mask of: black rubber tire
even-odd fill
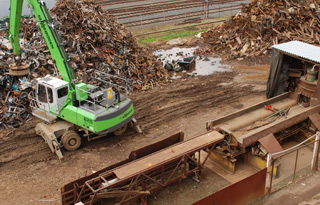
[[[127,128],[128,124],[125,124],[124,126],[118,129],[113,132],[114,135],[119,136],[123,134],[123,132],[124,134]]]
[[[61,140],[62,144],[66,150],[71,151],[75,150],[79,148],[81,144],[81,138],[77,132],[73,130],[67,130],[62,136]]]

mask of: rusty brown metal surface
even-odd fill
[[[281,146],[273,134],[272,133],[258,140],[261,144],[268,152],[269,153],[274,154],[272,153],[276,153],[284,150],[282,148]]]
[[[74,192],[75,194],[77,191],[77,187],[82,186],[86,181],[99,176],[100,174],[130,162],[148,155],[158,151],[165,148],[169,147],[175,144],[183,141],[184,137],[184,134],[185,133],[181,132],[176,134],[157,142],[133,151],[130,153],[128,158],[124,160],[104,168],[88,176],[80,178],[62,187],[61,190],[62,204],[74,204],[72,203],[76,200]]]
[[[309,118],[319,131],[320,129],[320,114],[318,113],[314,113],[310,115]]]
[[[265,182],[266,176],[266,169],[264,169],[249,177],[227,187],[201,200],[192,205],[206,205],[210,204],[217,205],[232,205],[236,204],[238,205],[242,205],[248,204],[258,198],[264,195]]]
[[[202,147],[215,142],[223,140],[223,136],[217,132],[214,131],[191,139],[167,149],[164,149],[158,152],[148,156],[144,158],[133,162],[114,170],[114,174],[120,179],[126,178],[132,175],[135,175],[143,172],[151,167],[159,165],[167,161],[189,152],[195,149],[197,150]]]
[[[24,76],[29,74],[30,72],[30,65],[26,63],[22,63],[19,65],[18,65],[15,63],[9,65],[9,74],[12,76]]]
[[[50,13],[54,18],[53,23],[62,41],[61,43],[66,51],[73,69],[77,77],[77,79],[88,84],[97,85],[102,88],[109,88],[109,83],[102,83],[96,80],[97,77],[105,80],[101,73],[109,74],[115,76],[130,79],[130,81],[121,81],[116,78],[112,77],[112,84],[117,84],[126,88],[129,92],[133,89],[144,90],[151,89],[155,86],[167,84],[169,76],[166,70],[151,52],[138,44],[136,38],[129,32],[115,19],[106,11],[102,11],[98,5],[91,1],[71,1],[57,1],[56,6],[52,9]],[[29,104],[33,101],[30,101],[35,94],[33,90],[37,78],[48,75],[57,76],[57,69],[46,44],[42,34],[38,26],[37,20],[34,18],[22,18],[21,29],[24,34],[21,40],[27,43],[21,44],[21,62],[29,62],[30,66],[24,63],[18,67],[13,63],[14,55],[9,52],[11,48],[10,44],[7,40],[8,31],[0,31],[1,50],[0,57],[0,128],[16,128],[24,124],[26,120],[31,120]],[[23,98],[23,104],[24,108],[23,115],[21,110],[20,93]]]
[[[184,140],[184,134],[185,133],[181,132],[179,133],[178,133],[155,143],[148,145],[140,149],[135,150],[130,153],[129,158],[131,160],[139,159],[140,158],[153,153],[162,149],[166,148]]]
[[[211,130],[217,125],[225,122],[231,119],[233,119],[242,115],[264,107],[264,105],[274,104],[274,103],[287,98],[289,97],[289,93],[285,93],[267,100],[261,102],[254,105],[235,112],[217,119],[209,122],[207,122],[207,130]]]
[[[206,43],[210,43],[212,51],[218,54],[227,54],[229,59],[238,59],[257,56],[270,52],[269,47],[284,42],[298,40],[313,44],[318,44],[319,37],[313,37],[313,34],[319,31],[313,30],[319,25],[318,14],[312,11],[315,9],[306,2],[299,4],[301,7],[296,7],[297,4],[293,1],[282,1],[264,0],[262,9],[260,1],[254,1],[242,7],[241,15],[236,15],[221,25],[214,25],[206,32],[202,35]],[[286,8],[296,8],[297,10],[290,12]],[[272,16],[272,21],[270,22],[270,16]],[[282,35],[285,33],[290,35]]]
[[[317,88],[315,93],[316,101],[318,104],[320,101],[320,83],[317,83]],[[318,74],[318,79],[320,79],[320,71]]]
[[[311,98],[316,97],[317,85],[318,84],[314,82],[310,82],[306,80],[305,81],[305,77],[301,77],[298,85],[298,89],[302,94]]]
[[[116,203],[123,204],[139,198],[144,197],[154,191],[170,184],[184,177],[192,176],[199,178],[202,169],[206,160],[216,144],[217,143],[223,140],[223,136],[217,132],[213,131],[196,137],[159,151],[132,162],[128,162],[105,172],[99,171],[99,175],[96,177],[91,177],[80,185],[73,182],[73,189],[62,189],[62,204],[73,204],[81,201],[83,204],[93,204],[97,202],[106,203],[102,200],[107,200],[108,203]],[[204,160],[200,160],[200,151],[206,151],[207,155]],[[131,171],[126,174],[126,166],[129,166]],[[161,160],[162,155],[167,157]],[[165,151],[168,154],[160,154]],[[198,143],[193,143],[195,139]],[[119,174],[119,170],[122,170],[121,174]],[[154,154],[155,159],[151,158]]]
[[[251,133],[247,133],[246,135],[242,136],[241,137],[242,142],[240,142],[240,146],[245,148],[257,142],[262,136],[266,136],[270,133],[276,133],[299,123],[307,119],[308,119],[309,115],[313,114],[314,113],[320,112],[320,105],[317,105],[317,106],[309,108],[305,108],[306,111],[302,113],[298,113],[278,123],[272,124],[268,126],[263,127],[263,128]]]

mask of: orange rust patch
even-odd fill
[[[255,70],[263,70],[268,71],[270,69],[270,65],[260,65],[252,66],[238,65],[240,66],[235,66],[236,69],[240,69]]]
[[[262,74],[258,75],[251,75],[246,77],[246,79],[252,79],[263,80],[267,80],[268,79],[268,75],[266,74]]]

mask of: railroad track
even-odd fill
[[[131,14],[136,14],[137,12],[142,13],[148,13],[148,12],[157,10],[158,11],[175,10],[198,7],[204,6],[204,4],[203,0],[190,1],[186,1],[185,0],[181,1],[173,1],[158,3],[134,5],[135,6],[128,6],[124,7],[120,6],[117,8],[107,9],[103,3],[97,3],[101,6],[106,8],[110,14],[116,15],[119,16]],[[227,0],[223,1],[217,0],[213,0],[208,3],[208,6],[231,3],[239,2],[239,0]]]
[[[197,17],[203,15],[203,12],[191,12],[187,14],[183,14],[173,15],[161,18],[152,18],[147,20],[139,21],[134,21],[122,24],[126,26],[126,27],[130,27],[143,26],[149,25],[157,23],[161,23],[171,21],[177,21],[183,19],[187,19]],[[228,12],[229,11],[234,10],[241,9],[241,6],[234,6],[232,7],[228,7],[222,8],[215,10],[210,11],[210,13]]]
[[[109,13],[112,15],[116,16],[118,20],[123,19],[130,18],[140,16],[150,15],[158,13],[161,11],[161,13],[167,12],[180,10],[182,9],[187,10],[188,9],[197,8],[203,6],[203,3],[186,3],[183,8],[180,7],[182,6],[171,6],[167,7],[159,6],[154,6],[151,8],[142,8],[146,10],[142,10],[141,7],[139,10],[131,9],[133,10],[127,9],[119,11],[113,10],[109,10]],[[218,7],[220,8],[224,8],[227,6],[221,6],[223,7]],[[216,4],[212,4],[210,5],[214,5]],[[238,5],[237,5],[238,7],[240,6]],[[210,12],[212,10],[211,8]]]
[[[140,1],[134,0],[122,0],[118,1],[114,0],[95,0],[95,2],[101,6],[105,10],[106,10],[124,25],[129,28],[161,24],[168,22],[171,22],[185,20],[191,18],[205,18],[205,16],[210,18],[231,16],[236,12],[241,9],[241,4],[251,2],[248,0],[209,0],[206,4],[204,0],[193,0],[189,1],[185,0],[164,0],[160,2],[152,0],[144,0]]]

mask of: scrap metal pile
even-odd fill
[[[98,71],[130,79],[132,89],[144,90],[152,87],[158,84],[165,84],[168,80],[168,76],[167,72],[163,67],[147,49],[139,46],[133,35],[129,32],[106,12],[102,11],[100,7],[93,3],[87,0],[80,1],[72,0],[58,0],[55,7],[51,10],[54,24],[70,58],[72,66],[79,80],[94,84],[98,83],[93,78],[94,71]],[[22,77],[14,77],[9,75],[9,65],[14,62],[14,56],[10,50],[11,50],[7,32],[2,32],[0,40],[1,49],[0,50],[0,126],[11,127],[9,126],[17,127],[19,123],[11,123],[16,121],[23,122],[31,115],[27,114],[20,121],[21,116],[17,117],[14,112],[20,108],[28,112],[28,96],[32,96],[32,85],[34,85],[34,79],[38,77],[43,77],[48,74],[56,76],[58,72],[51,58],[51,55],[35,18],[23,19],[21,25],[21,48],[22,52],[21,59],[22,62],[30,63],[30,74]],[[20,93],[24,93],[23,97]]]
[[[81,80],[85,76],[90,78],[90,72],[97,70],[108,73],[131,79],[134,87],[138,89],[149,83],[157,84],[166,82],[167,78],[166,70],[156,60],[148,50],[138,45],[136,40],[130,32],[129,32],[111,16],[97,5],[89,1],[63,0],[59,0],[51,11],[55,23],[56,29],[61,37],[76,73]],[[50,53],[46,52],[47,47],[42,39],[42,35],[39,31],[34,36],[34,30],[39,28],[36,25],[36,19],[27,23],[23,23],[25,31],[26,39],[32,39],[31,44],[34,44],[34,53],[42,53],[47,61],[40,64],[48,70],[54,69],[50,62]],[[39,56],[39,60],[45,60]]]
[[[312,44],[319,44],[320,23],[320,14],[319,1],[303,0],[305,1],[289,0],[254,0],[249,4],[245,5],[239,13],[220,25],[214,26],[202,35],[206,42],[212,45],[212,52],[219,53],[225,55],[227,59],[236,59],[241,60],[248,57],[253,57],[268,53],[271,47],[271,46],[276,44],[294,40],[297,40]]]

